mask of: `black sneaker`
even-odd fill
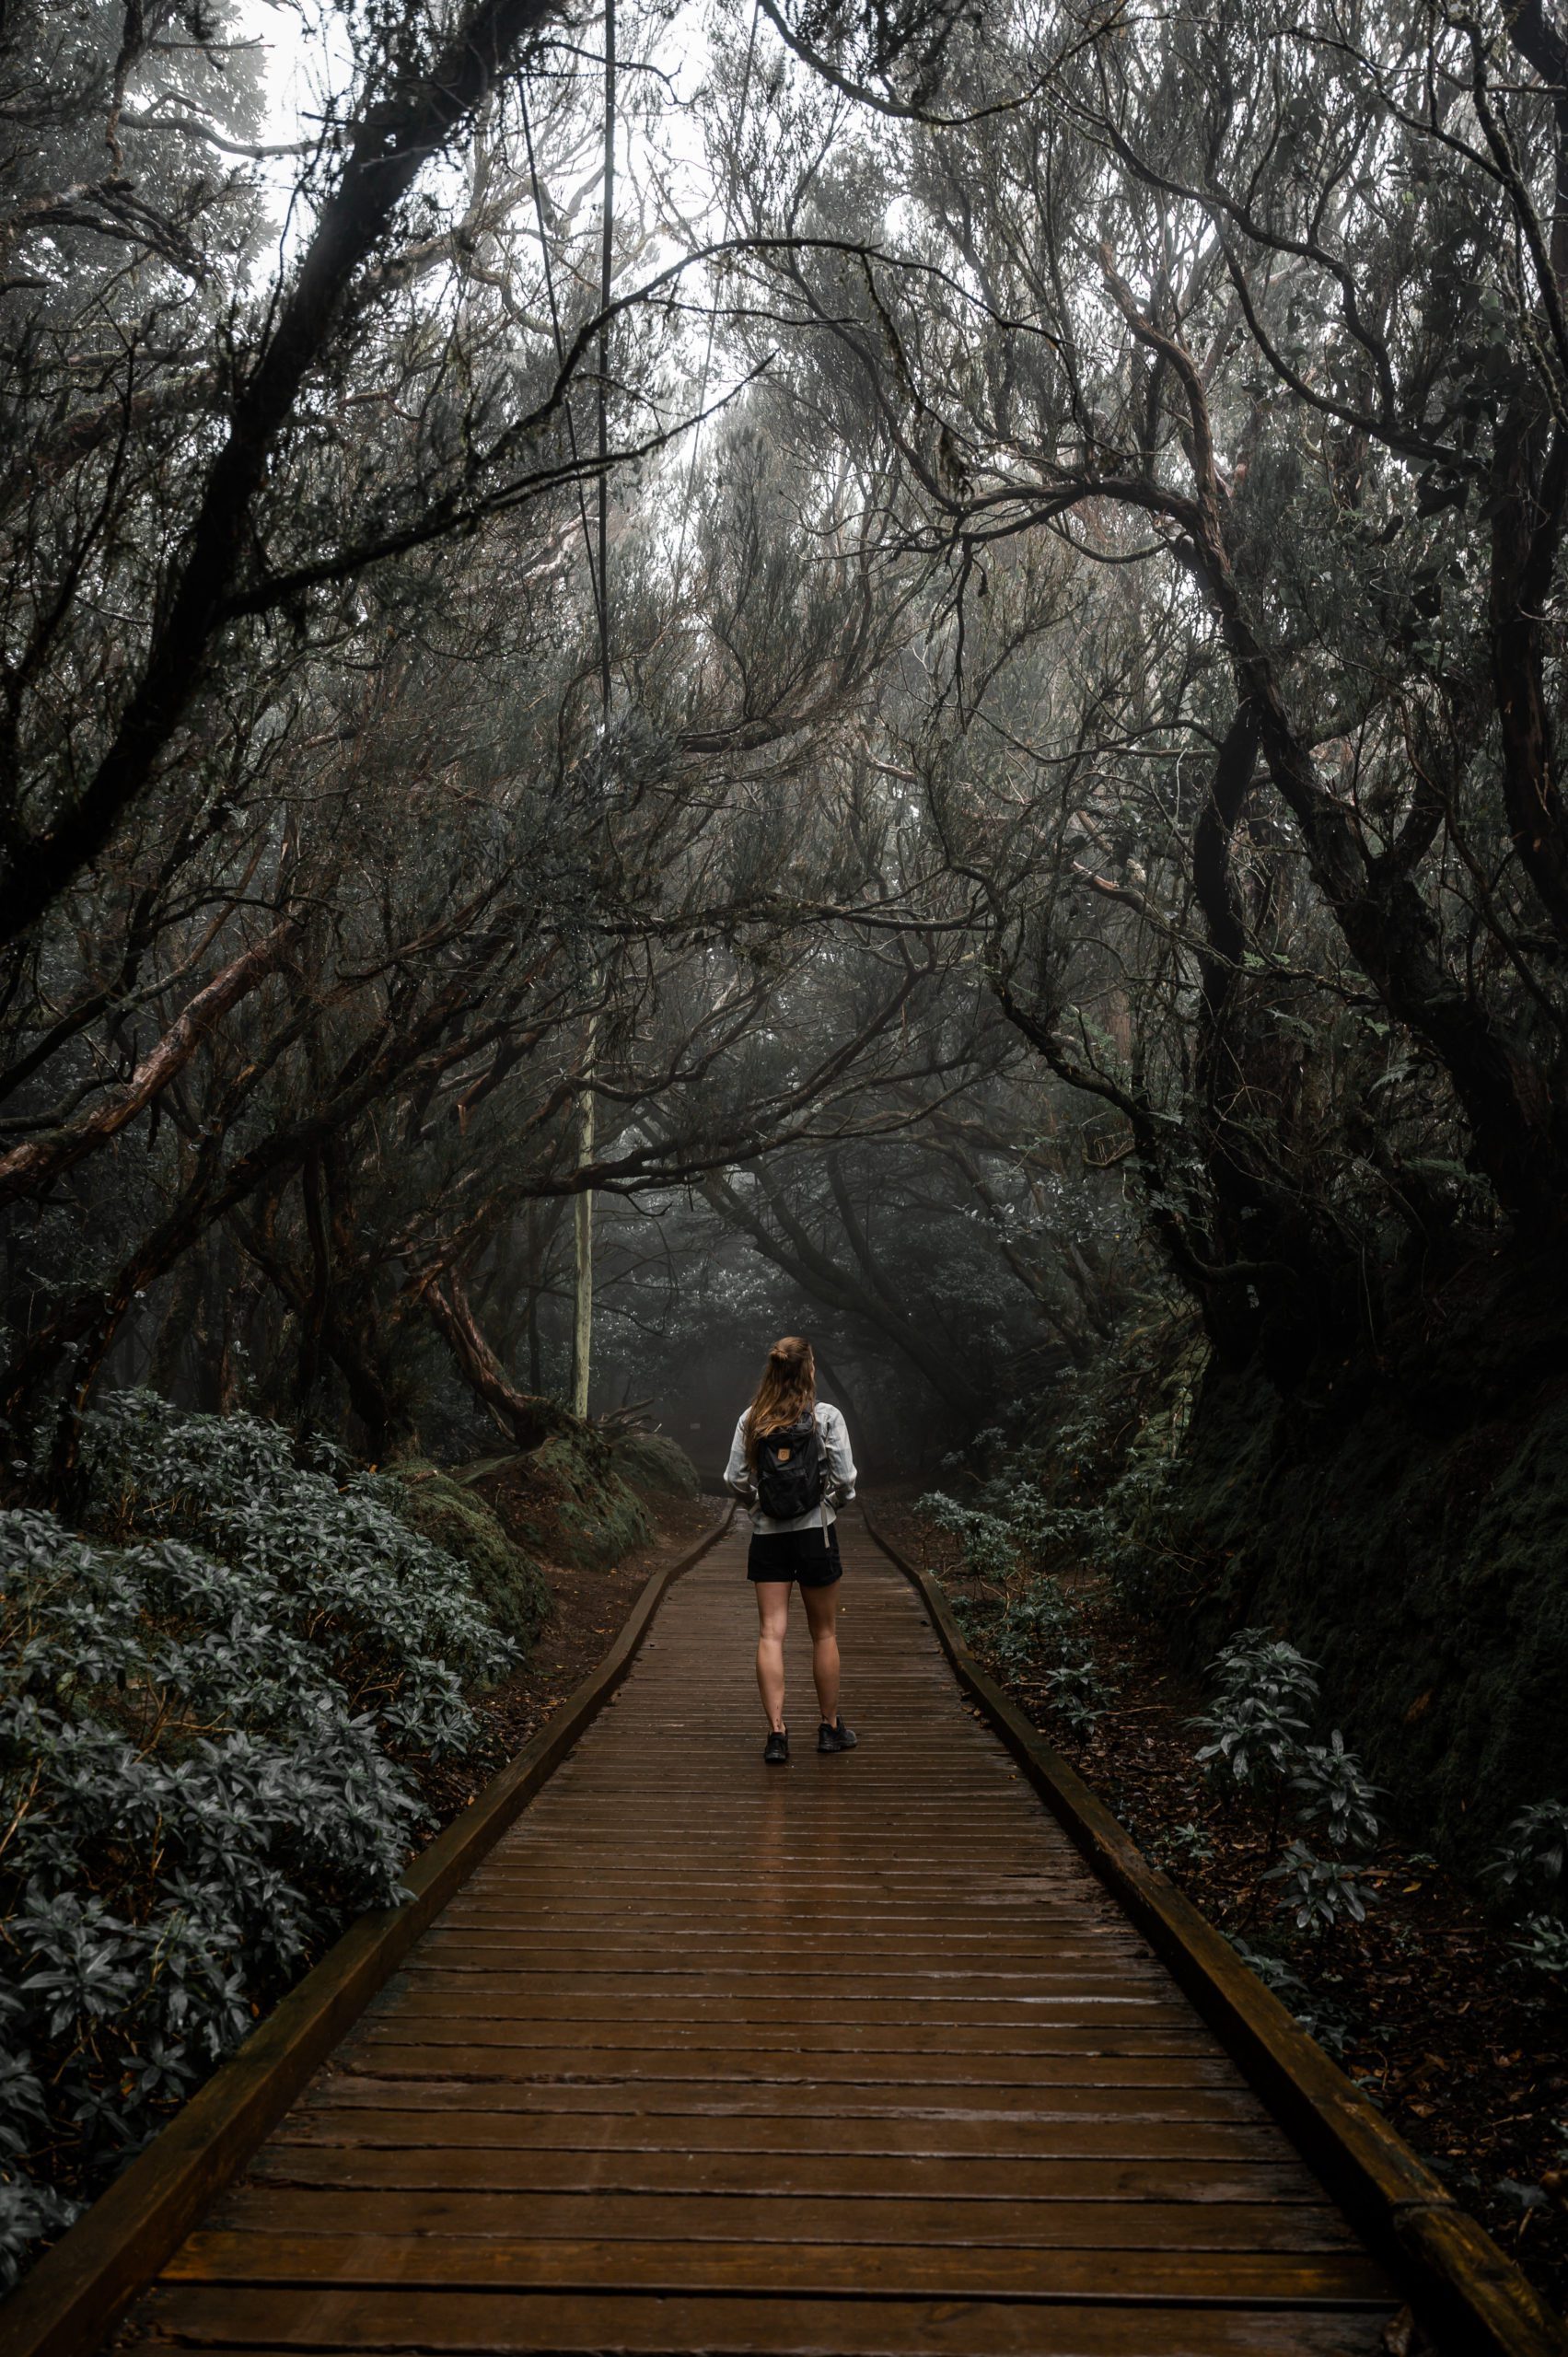
[[[846,1727],[841,1714],[834,1723],[821,1722],[819,1728],[817,1747],[819,1753],[827,1754],[849,1750],[856,1747],[857,1739],[856,1735]]]
[[[770,1731],[764,1748],[763,1758],[765,1764],[789,1764],[788,1735],[786,1731]]]

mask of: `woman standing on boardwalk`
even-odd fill
[[[785,1337],[772,1346],[753,1399],[738,1422],[726,1474],[726,1482],[753,1512],[747,1574],[755,1586],[760,1621],[756,1677],[770,1727],[763,1756],[768,1765],[789,1762],[784,1651],[792,1581],[800,1584],[813,1644],[813,1674],[820,1713],[818,1750],[827,1754],[854,1748],[857,1737],[845,1726],[839,1709],[840,1659],[836,1633],[837,1584],[842,1574],[833,1505],[854,1497],[856,1474],[844,1422],[838,1409],[817,1402],[813,1352],[804,1338]]]

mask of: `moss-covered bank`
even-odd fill
[[[511,1538],[494,1509],[479,1492],[423,1460],[399,1462],[387,1477],[397,1484],[399,1515],[416,1531],[462,1562],[480,1598],[496,1625],[528,1652],[552,1608],[551,1592],[539,1561]]]
[[[1169,1382],[1137,1448],[1133,1477],[1109,1494],[1129,1508],[1139,1543],[1127,1557],[1135,1599],[1163,1625],[1179,1659],[1201,1669],[1238,1625],[1266,1623],[1323,1665],[1325,1700],[1389,1798],[1406,1833],[1473,1871],[1516,1811],[1539,1798],[1568,1796],[1568,1378],[1528,1352],[1515,1364],[1522,1384],[1502,1379],[1507,1345],[1493,1324],[1486,1336],[1454,1334],[1424,1352],[1390,1352],[1383,1367],[1284,1399],[1258,1373],[1205,1372],[1177,1447],[1169,1453]]]
[[[528,1555],[585,1569],[606,1569],[658,1535],[644,1495],[697,1496],[701,1486],[693,1466],[678,1445],[658,1434],[608,1434],[593,1426],[564,1431],[530,1454],[492,1457],[460,1469],[457,1481],[494,1508],[512,1542]]]
[[[685,1450],[668,1434],[657,1431],[634,1429],[620,1434],[611,1443],[611,1463],[621,1479],[642,1495],[692,1500],[701,1495],[702,1482],[695,1465]]]

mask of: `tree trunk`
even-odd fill
[[[481,1329],[458,1278],[451,1274],[427,1282],[422,1296],[435,1324],[449,1346],[463,1378],[520,1451],[528,1452],[570,1425],[571,1418],[551,1399],[521,1394],[511,1382]]]
[[[197,995],[138,1065],[124,1087],[93,1112],[53,1132],[18,1144],[0,1157],[0,1205],[25,1194],[39,1194],[79,1161],[110,1141],[188,1065],[215,1023],[255,989],[274,970],[295,929],[287,922],[233,961]]]

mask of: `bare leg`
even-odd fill
[[[836,1723],[839,1707],[841,1664],[836,1631],[836,1609],[838,1587],[836,1583],[823,1587],[803,1586],[802,1593],[813,1644],[813,1676],[822,1720],[830,1724]]]
[[[784,1645],[790,1603],[791,1582],[754,1582],[760,1623],[756,1666],[759,1689],[771,1730],[784,1732],[785,1681]]]

